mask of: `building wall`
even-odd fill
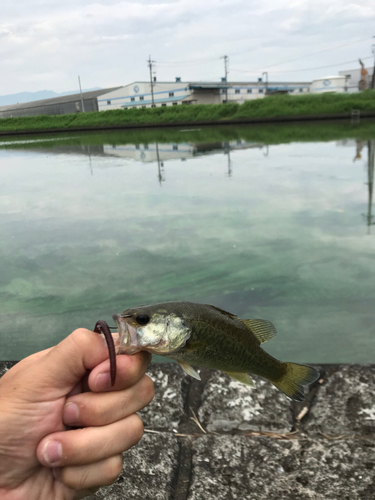
[[[193,104],[219,104],[222,102],[220,93],[220,89],[208,89],[202,90],[194,89],[190,91],[190,96],[184,100]]]
[[[114,109],[120,109],[138,107],[152,107],[152,101],[151,86],[150,82],[135,82],[107,94],[100,96],[98,100],[99,111],[104,111]],[[154,100],[155,104],[159,106],[164,105],[174,105],[174,103],[181,104],[182,100],[190,95],[187,82],[155,82],[153,86]]]
[[[153,89],[155,106],[168,106],[184,104],[219,104],[226,101],[226,91],[224,82],[214,84],[194,82],[154,82]],[[99,97],[98,100],[99,112],[113,109],[147,108],[152,107],[151,82],[135,82]],[[300,94],[309,92],[309,83],[304,82],[288,83],[269,83],[267,87],[265,82],[250,83],[228,83],[228,102],[241,103],[251,99],[263,98],[266,94],[266,90],[273,93],[277,92],[281,93]]]
[[[346,78],[345,76],[334,76],[330,77],[327,77],[314,80],[311,85],[310,90],[313,93],[343,93],[347,91]]]
[[[360,67],[355,69],[339,71],[339,75],[343,76],[348,75],[347,88],[348,86],[348,92],[359,92],[359,83],[361,79],[361,71]],[[373,71],[373,67],[367,68],[368,73],[367,78],[367,88],[371,88],[371,84]]]
[[[70,102],[41,105],[37,105],[34,107],[29,106],[24,108],[20,105],[16,106],[9,106],[9,108],[14,108],[7,110],[5,106],[0,112],[0,118],[29,116],[48,115],[73,114],[81,112],[81,100],[76,100]],[[96,97],[91,99],[84,99],[84,104],[85,112],[89,112],[98,111],[98,107]]]
[[[299,94],[304,94],[309,93],[309,86],[306,82],[286,83],[269,82],[266,86],[266,82],[259,82],[256,84],[252,83],[239,85],[233,84],[228,90],[228,102],[242,103],[249,100],[263,98],[268,94],[278,93]],[[225,100],[225,88],[222,91],[222,99]]]

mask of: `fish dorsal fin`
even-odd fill
[[[255,319],[251,320],[247,319],[241,320],[241,321],[254,335],[261,344],[268,341],[275,337],[277,333],[275,326],[270,321],[259,319]]]
[[[212,305],[206,304],[204,305],[206,305],[229,317],[232,319],[234,319],[238,318],[237,316],[233,314],[218,307]]]
[[[194,378],[198,380],[201,380],[201,378],[197,371],[192,367],[189,363],[181,361],[178,361],[178,362],[183,370],[189,375]]]
[[[244,384],[251,386],[254,386],[254,383],[250,376],[246,373],[242,372],[229,372],[227,371],[223,373],[225,373],[230,377],[239,381]]]

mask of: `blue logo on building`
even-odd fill
[[[326,86],[326,87],[331,85],[331,81],[328,79],[327,79],[323,81],[323,85]]]
[[[135,85],[133,89],[135,93],[138,93],[140,89],[139,88],[137,85],[136,86]]]

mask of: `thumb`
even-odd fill
[[[102,336],[89,330],[83,329],[76,330],[57,345],[48,351],[45,355],[40,357],[32,368],[28,378],[32,383],[37,392],[42,395],[44,390],[50,394],[52,389],[56,389],[57,395],[64,395],[72,389],[82,378],[87,372],[109,357],[108,348],[105,341]]]

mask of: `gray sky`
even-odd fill
[[[357,59],[362,56],[368,66],[372,65],[371,46],[375,41],[375,0],[173,0],[103,1],[77,0],[30,0],[19,2],[12,0],[1,0],[0,13],[0,50],[1,62],[0,95],[24,91],[51,90],[58,92],[77,89],[77,74],[81,75],[83,88],[115,86],[149,78],[147,63],[149,53],[156,62],[156,75],[159,81],[171,80],[178,76],[185,80],[218,80],[224,73],[223,54],[229,55],[229,79],[249,81],[259,78],[263,71],[268,71],[270,80],[309,81],[316,77],[336,74],[341,70],[358,67]]]

